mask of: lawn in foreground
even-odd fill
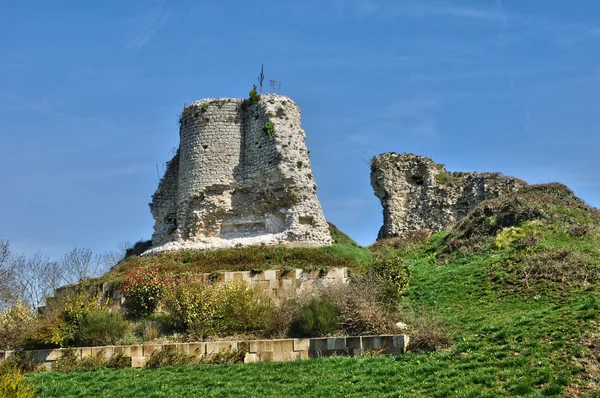
[[[283,363],[261,363],[246,365],[213,365],[198,367],[172,367],[155,370],[128,370],[62,374],[51,372],[29,375],[40,386],[43,397],[108,396],[131,397],[255,396],[267,397],[294,396],[496,397],[501,396],[563,396],[566,386],[572,383],[581,371],[574,360],[584,350],[578,340],[589,328],[591,320],[597,318],[600,300],[594,290],[581,290],[567,295],[540,297],[528,299],[503,292],[489,282],[485,275],[493,258],[472,258],[467,262],[441,267],[433,265],[423,258],[413,265],[411,283],[406,301],[416,308],[435,312],[446,321],[456,337],[456,343],[449,351],[423,354],[411,353],[393,358],[329,358]]]

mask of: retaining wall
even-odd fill
[[[136,345],[75,348],[76,355],[81,359],[92,356],[101,355],[107,358],[117,354],[121,354],[131,358],[131,365],[134,369],[143,367],[150,356],[160,350],[183,353],[191,356],[206,357],[219,352],[241,350],[245,353],[244,363],[271,361],[279,362],[292,360],[334,356],[349,356],[360,355],[371,350],[390,355],[405,353],[409,342],[409,335],[383,335],[377,336],[338,337],[301,339],[256,340],[246,341],[226,341]],[[41,350],[27,351],[33,355],[32,359],[36,364],[41,364],[50,369],[53,363],[63,355],[66,349],[47,349]],[[0,351],[0,362],[10,358],[16,351]]]
[[[227,272],[215,274],[198,274],[196,277],[208,283],[213,282],[219,283],[240,281],[246,281],[249,285],[258,287],[271,295],[277,301],[284,298],[297,297],[319,286],[330,286],[336,283],[349,283],[348,268],[334,268],[327,271],[305,271],[300,269],[290,270],[268,270],[260,272],[245,271]],[[99,299],[108,304],[112,311],[119,311],[125,303],[125,298],[118,284],[110,283],[105,284],[89,286],[90,294],[100,293]],[[48,298],[49,301],[56,300],[56,297],[76,290],[77,285],[69,285],[55,289],[55,297]]]

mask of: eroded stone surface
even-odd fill
[[[186,248],[203,249],[265,244],[271,245],[292,244],[307,246],[331,245],[331,237],[317,197],[304,133],[300,124],[300,109],[290,98],[276,95],[262,95],[259,103],[252,104],[240,99],[206,99],[195,102],[185,108],[181,118],[180,145],[176,155],[170,162],[150,205],[155,222],[153,238],[154,248],[147,252],[172,251]],[[264,128],[267,122],[272,123],[273,133]]]
[[[462,218],[482,201],[497,197],[504,193],[514,191],[528,184],[518,178],[503,176],[499,173],[457,172],[448,172],[442,164],[438,164],[429,158],[408,154],[385,153],[373,159],[371,166],[371,183],[376,195],[382,203],[384,223],[378,234],[378,239],[400,236],[407,231],[424,229],[436,232],[445,229]]]

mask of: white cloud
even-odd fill
[[[171,11],[166,2],[163,2],[158,6],[153,11],[143,18],[145,21],[140,33],[131,40],[126,46],[128,48],[136,51],[139,50],[148,44],[166,24],[169,19]]]

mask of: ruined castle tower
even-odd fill
[[[384,223],[379,232],[378,239],[395,237],[412,230],[424,229],[435,232],[445,229],[465,216],[482,201],[498,197],[503,193],[515,191],[528,184],[517,178],[503,176],[499,173],[455,172],[447,172],[443,164],[438,164],[429,158],[410,154],[384,153],[373,159],[371,166],[371,184],[383,207]]]
[[[301,129],[299,108],[290,98],[271,94],[261,96],[259,103],[252,104],[243,99],[206,99],[195,102],[184,109],[180,122],[180,144],[176,155],[167,164],[166,172],[152,198],[150,208],[155,221],[152,252],[167,251],[187,248],[202,249],[263,244],[273,245],[280,244],[314,246],[331,244],[331,237],[318,200],[305,140],[305,132]]]

